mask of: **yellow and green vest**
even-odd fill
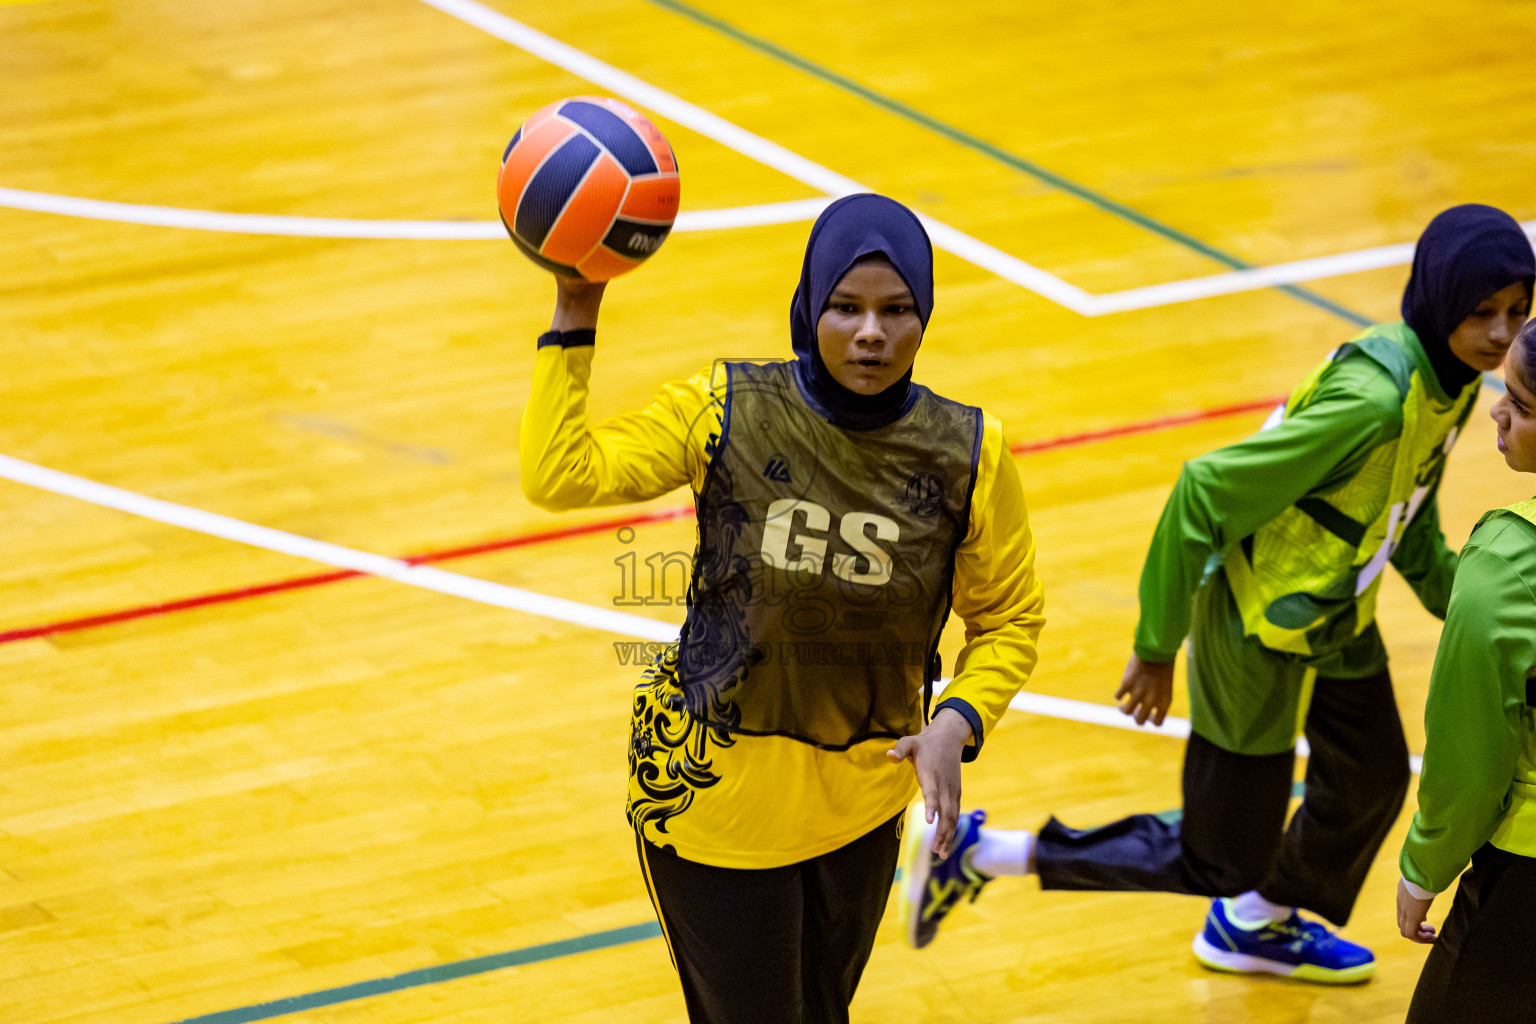
[[[1360,634],[1372,623],[1383,568],[1426,499],[1435,493],[1448,455],[1475,402],[1478,387],[1471,385],[1449,403],[1442,400],[1408,326],[1397,323],[1374,326],[1336,350],[1293,392],[1273,423],[1304,410],[1331,369],[1347,359],[1369,358],[1381,366],[1396,384],[1403,414],[1399,436],[1378,446],[1352,478],[1327,493],[1309,495],[1223,553],[1223,564],[1246,631],[1270,649],[1308,656]]]
[[[1536,707],[1531,706],[1536,697],[1536,678],[1528,678],[1526,684],[1527,701],[1522,717],[1523,742],[1510,791],[1510,806],[1490,840],[1493,845],[1508,852],[1528,857],[1536,857]],[[1536,497],[1506,507],[1509,511],[1536,525]]]

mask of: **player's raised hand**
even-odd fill
[[[557,290],[555,309],[551,329],[557,331],[568,331],[595,328],[606,282],[590,282],[578,279],[555,275]]]
[[[961,784],[961,753],[973,735],[969,722],[952,708],[943,708],[918,735],[902,737],[887,753],[888,760],[895,764],[910,759],[916,772],[925,806],[925,821],[936,824],[932,850],[941,857],[947,857],[953,844],[960,808]]]
[[[1132,715],[1139,726],[1150,720],[1158,727],[1162,724],[1171,705],[1173,690],[1173,662],[1148,662],[1133,654],[1128,663],[1115,697],[1123,714]]]

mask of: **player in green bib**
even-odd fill
[[[1193,946],[1199,961],[1216,970],[1277,973],[1316,982],[1361,982],[1375,970],[1373,954],[1296,913],[1302,907],[1339,926],[1347,922],[1371,862],[1400,811],[1410,778],[1408,754],[1374,611],[1383,569],[1392,563],[1433,615],[1445,615],[1456,559],[1442,537],[1436,498],[1445,462],[1476,400],[1481,372],[1496,369],[1528,313],[1536,264],[1526,236],[1511,216],[1487,206],[1464,204],[1437,215],[1419,240],[1399,322],[1375,325],[1332,352],[1255,436],[1186,463],[1156,529],[1140,582],[1141,617],[1117,699],[1138,724],[1162,722],[1172,699],[1174,658],[1186,639],[1192,725],[1183,768],[1184,809],[1178,822],[1147,813],[1083,832],[1051,819],[1038,834],[982,829],[978,811],[961,818],[961,838],[948,859],[908,864],[909,940],[927,942],[950,907],[997,874],[1036,873],[1046,889],[1167,891],[1217,897]],[[1310,746],[1303,801],[1287,825],[1297,730]]]
[[[1433,671],[1425,715],[1427,739],[1415,817],[1401,853],[1397,913],[1400,931],[1413,941],[1434,943],[1409,1009],[1408,1024],[1528,1022],[1536,1011],[1536,971],[1531,970],[1536,943],[1536,671],[1536,497],[1485,514],[1462,550]],[[1510,352],[1506,371],[1507,391],[1492,408],[1499,448],[1512,470],[1536,474],[1536,323],[1524,328]],[[1440,936],[1424,920],[1431,903],[1460,874],[1462,880]]]

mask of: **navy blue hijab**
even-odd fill
[[[912,293],[920,320],[926,329],[933,305],[932,248],[926,232],[912,211],[887,197],[867,193],[840,198],[825,209],[814,224],[807,245],[800,280],[791,302],[790,325],[797,377],[809,401],[834,424],[851,429],[871,429],[891,423],[906,413],[915,397],[911,384],[911,370],[900,380],[876,395],[863,395],[845,388],[837,382],[819,355],[816,325],[837,283],[862,258],[878,254],[890,262]]]
[[[1446,394],[1453,397],[1478,376],[1478,371],[1460,360],[1449,348],[1449,336],[1487,298],[1514,283],[1524,281],[1528,297],[1536,274],[1536,262],[1530,242],[1518,224],[1509,214],[1487,205],[1465,204],[1446,209],[1432,220],[1417,243],[1411,273],[1401,304],[1402,317],[1418,337]]]

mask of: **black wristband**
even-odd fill
[[[967,721],[971,728],[974,745],[967,744],[962,751],[962,762],[967,763],[973,761],[979,753],[984,741],[981,718],[970,703],[960,698],[950,698],[940,702],[933,710],[933,715],[946,708],[956,711]]]
[[[551,330],[539,336],[536,347],[541,348],[551,345],[558,345],[563,348],[595,345],[595,328],[587,328],[568,331],[561,331]]]

